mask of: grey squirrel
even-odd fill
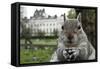
[[[95,50],[92,45],[89,41],[86,34],[85,33],[82,27],[81,18],[81,13],[79,13],[76,19],[66,19],[65,13],[64,16],[64,22],[62,26],[62,30],[59,35],[59,37],[57,42],[58,44],[56,45],[58,45],[57,49],[53,54],[51,58],[50,62],[54,62],[65,61],[70,61],[85,60],[91,60],[95,59]]]

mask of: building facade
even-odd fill
[[[27,28],[31,28],[32,32],[32,36],[34,36],[38,34],[40,33],[38,32],[44,33],[45,36],[53,36],[56,31],[57,35],[60,30],[61,32],[61,25],[62,25],[64,20],[63,19],[63,15],[59,17],[57,17],[57,15],[52,16],[48,15],[46,15],[45,10],[46,9],[39,9],[41,10],[37,10],[35,11],[33,16],[31,17],[29,18],[31,19],[25,19],[24,17],[23,21],[26,27]]]

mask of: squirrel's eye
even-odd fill
[[[62,30],[64,30],[64,26],[62,26]]]
[[[81,29],[81,26],[78,26],[78,30]]]

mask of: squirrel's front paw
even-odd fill
[[[77,49],[66,49],[63,51],[63,55],[67,62],[68,61],[75,61],[76,60],[78,55],[79,55],[79,50]]]

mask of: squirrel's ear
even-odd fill
[[[64,12],[64,23],[66,20],[66,16]]]
[[[81,13],[79,13],[77,17],[77,19],[80,23],[81,21]]]

